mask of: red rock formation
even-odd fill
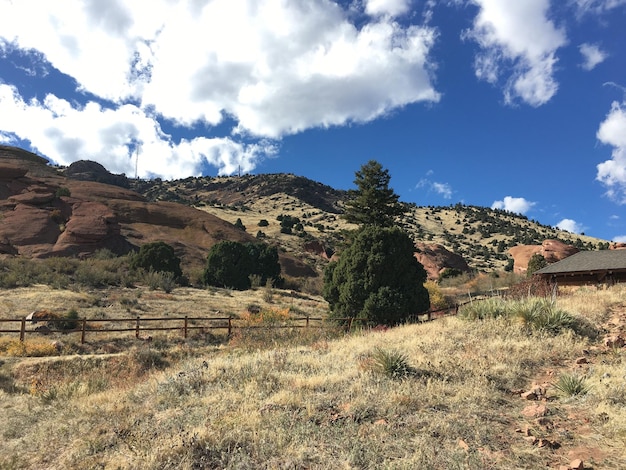
[[[520,245],[510,248],[508,251],[514,259],[514,273],[525,274],[527,270],[529,261],[532,256],[537,253],[543,256],[548,263],[553,263],[561,260],[578,252],[580,250],[572,245],[569,245],[558,240],[546,240],[540,245]]]
[[[428,244],[420,242],[416,244],[416,250],[415,257],[424,267],[430,280],[437,280],[444,269],[455,269],[464,272],[470,271],[468,264],[460,255],[451,252],[441,245],[437,244]]]

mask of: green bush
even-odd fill
[[[71,195],[69,188],[65,187],[58,187],[55,193],[55,197],[57,198],[64,197],[70,197]]]
[[[79,316],[77,311],[75,309],[71,309],[62,317],[62,321],[53,322],[57,329],[62,330],[75,330],[78,326],[78,320]]]
[[[330,263],[325,270],[323,296],[329,303],[332,318],[362,318],[371,324],[396,325],[413,315],[429,310],[429,294],[424,285],[427,276],[423,267],[413,255],[414,244],[408,234],[398,228],[386,228],[374,226],[366,226],[357,232],[347,249],[340,254],[339,261]]]
[[[206,268],[204,272],[204,282],[208,285],[230,288],[238,290],[246,290],[252,287],[252,278],[256,285],[265,285],[269,280],[276,285],[282,282],[280,267],[277,248],[258,243],[241,243],[233,241],[224,241],[216,244],[211,248],[208,254]]]
[[[180,265],[181,260],[175,253],[174,248],[164,242],[153,242],[142,245],[138,253],[132,257],[131,264],[131,268],[136,269],[144,269],[145,271],[166,272],[170,272],[177,278],[182,277],[182,271]]]

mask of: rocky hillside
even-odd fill
[[[88,256],[103,247],[122,254],[150,241],[162,240],[174,246],[187,269],[197,269],[203,265],[207,251],[216,241],[261,239],[278,245],[284,273],[293,277],[318,275],[333,254],[341,248],[346,230],[355,228],[340,218],[348,193],[299,176],[288,174],[247,175],[239,177],[194,177],[173,181],[129,179],[122,175],[113,175],[96,162],[81,161],[64,168],[50,167],[42,157],[14,147],[0,146],[0,255],[39,257],[62,256]],[[605,241],[554,229],[518,215],[487,208],[458,204],[443,207],[408,205],[402,224],[416,239],[416,255],[426,268],[431,278],[437,278],[443,269],[488,271],[511,269],[514,255],[518,269],[523,270],[531,253],[540,252],[545,241],[551,239],[550,248],[561,247],[560,252],[609,247]]]
[[[288,251],[301,258],[310,257],[311,245],[319,252],[331,253],[341,245],[342,230],[354,228],[341,219],[342,207],[348,196],[347,192],[339,191],[307,179],[289,174],[247,175],[239,177],[203,177],[172,181],[130,181],[131,187],[153,201],[172,200],[192,205],[233,223],[239,218],[251,236],[261,231],[263,235],[275,240]],[[583,235],[574,234],[543,225],[524,216],[500,210],[459,204],[439,207],[407,204],[407,214],[401,224],[413,235],[423,251],[436,251],[438,269],[447,267],[457,269],[461,264],[453,254],[461,257],[471,269],[486,271],[510,269],[513,257],[508,249],[522,245],[528,246],[530,251],[536,252],[546,240],[553,240],[580,249],[608,248],[608,242]],[[296,219],[303,229],[284,233],[284,224],[280,219]],[[520,262],[528,262],[523,255]]]
[[[204,264],[208,249],[219,240],[254,241],[254,237],[236,228],[230,223],[213,215],[190,206],[166,201],[151,202],[137,192],[114,185],[68,178],[64,169],[50,167],[45,160],[22,150],[0,145],[0,256],[18,256],[40,258],[59,256],[88,257],[104,247],[118,254],[125,254],[147,242],[164,241],[173,246],[182,260],[184,270],[200,269]],[[287,253],[280,253],[284,273],[293,276],[311,276],[316,274],[313,269]]]

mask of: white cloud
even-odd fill
[[[596,135],[599,140],[603,143],[613,147],[612,158],[597,165],[597,172],[596,179],[606,186],[607,190],[607,196],[620,204],[626,204],[626,102],[619,103],[614,102],[605,120],[601,123]]]
[[[442,183],[429,180],[430,179],[423,178],[414,186],[418,189],[422,188],[426,188],[428,191],[432,191],[440,195],[445,199],[451,199],[453,192],[452,187],[447,183]],[[434,173],[430,170],[426,175],[431,175]]]
[[[614,242],[621,243],[626,243],[626,235],[621,235],[623,236],[619,236],[613,237],[612,241]]]
[[[583,62],[581,65],[582,68],[586,70],[591,70],[604,61],[609,56],[605,52],[600,49],[599,46],[592,44],[584,43],[579,46],[579,49],[583,58]]]
[[[475,40],[481,48],[475,59],[475,73],[478,78],[497,85],[502,75],[508,75],[504,89],[505,101],[510,105],[519,99],[532,106],[540,106],[549,101],[557,91],[558,85],[553,75],[556,62],[556,51],[567,43],[565,31],[559,28],[548,18],[549,0],[530,0],[504,2],[500,0],[472,0],[479,8],[472,29],[463,35]]]
[[[365,9],[366,13],[373,16],[382,15],[398,16],[406,13],[410,10],[411,4],[411,0],[365,0]]]
[[[237,120],[237,132],[274,138],[312,128],[371,121],[398,107],[422,101],[437,101],[439,97],[431,82],[429,53],[437,36],[434,29],[413,25],[403,27],[387,16],[377,17],[358,28],[350,22],[348,12],[337,3],[324,0],[301,2],[280,2],[269,0],[216,0],[209,2],[172,2],[168,0],[145,2],[97,2],[93,0],[61,0],[54,2],[23,0],[19,2],[0,2],[0,36],[21,49],[33,49],[41,52],[54,67],[75,79],[83,90],[117,103],[124,103],[131,99],[155,110],[158,115],[185,126],[200,122],[216,126],[228,116]],[[370,10],[397,14],[408,7],[409,1],[379,1],[366,4]]]
[[[560,230],[564,230],[573,233],[579,234],[584,231],[584,227],[580,224],[574,220],[570,219],[563,219],[554,226]]]
[[[10,143],[16,138],[30,140],[35,149],[60,164],[67,165],[79,159],[97,160],[113,173],[124,173],[134,177],[135,169],[135,146],[140,145],[138,176],[159,176],[169,179],[201,174],[202,165],[208,163],[218,168],[220,174],[234,173],[240,167],[243,172],[251,171],[260,158],[273,155],[277,149],[270,143],[241,144],[228,138],[211,138],[200,137],[175,143],[161,129],[153,117],[134,105],[126,104],[110,109],[91,101],[79,109],[67,101],[50,94],[40,102],[35,99],[25,103],[12,86],[0,83],[0,142]]]
[[[613,9],[626,4],[626,0],[571,0],[577,9],[579,14],[599,14],[607,12]]]
[[[498,201],[494,201],[491,207],[493,209],[501,209],[509,212],[521,214],[523,215],[531,209],[537,203],[528,201],[524,198],[518,198],[509,196],[505,196],[503,200]]]

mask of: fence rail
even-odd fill
[[[239,320],[235,317],[144,317],[137,316],[133,317],[104,319],[100,318],[79,318],[75,319],[61,318],[45,319],[33,321],[25,318],[13,319],[0,319],[0,333],[19,334],[20,342],[24,341],[26,335],[60,333],[64,334],[81,333],[81,344],[86,343],[86,335],[117,332],[134,332],[135,338],[140,339],[145,332],[168,331],[181,331],[183,338],[187,339],[190,331],[199,330],[205,332],[213,330],[224,330],[229,338],[235,330],[302,328],[332,328],[343,327],[348,333],[356,324],[367,320],[358,318],[329,319],[309,316],[289,318],[287,322],[258,325],[241,325]],[[411,323],[430,321],[445,316],[458,314],[459,304],[448,308],[420,313],[409,318]],[[70,324],[73,328],[57,329],[52,329],[47,326],[55,323]],[[19,329],[7,329],[4,324],[19,324]],[[99,323],[111,323],[108,328],[95,327]],[[40,327],[29,329],[26,325],[31,325],[41,323]],[[115,324],[125,324],[130,326],[120,327]],[[163,326],[166,321],[168,325]]]

